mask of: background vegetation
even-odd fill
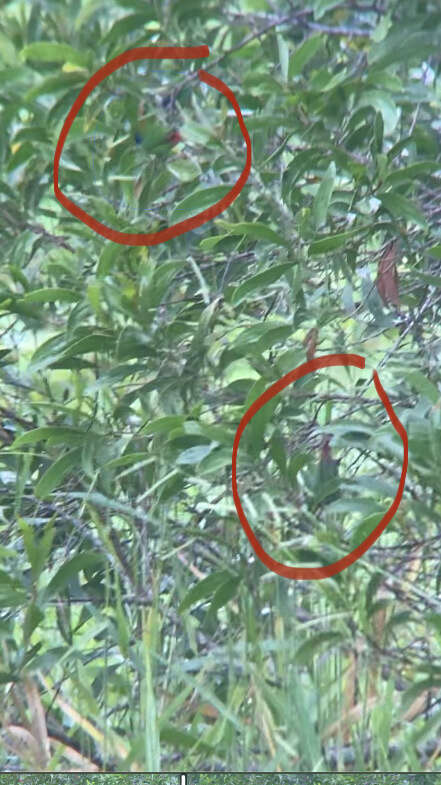
[[[328,774],[290,774],[276,775],[248,773],[243,774],[231,773],[194,773],[187,776],[187,782],[193,785],[240,785],[431,785],[439,785],[439,778],[437,774]],[[106,785],[176,785],[180,780],[179,775],[163,774],[135,774],[129,773],[113,774],[44,773],[22,773],[20,774],[0,774],[0,785],[61,785],[97,785],[102,782]]]
[[[391,774],[382,773],[378,774],[363,774],[357,773],[349,774],[331,773],[317,774],[311,773],[303,774],[293,774],[295,773],[270,775],[263,773],[230,774],[218,773],[193,773],[186,778],[194,785],[245,785],[357,785],[362,783],[365,785],[437,785],[440,777],[436,774],[407,774],[403,773]]]
[[[440,5],[429,0],[277,0],[157,0],[40,0],[3,3],[0,19],[0,441],[0,616],[1,766],[26,770],[234,771],[440,770],[441,617],[440,612],[441,444]],[[154,232],[217,201],[237,179],[245,164],[245,149],[234,113],[225,98],[197,80],[199,66],[221,78],[236,94],[252,140],[253,166],[247,185],[227,212],[196,231],[154,247],[123,247],[105,240],[69,214],[53,197],[53,154],[65,116],[85,82],[108,60],[132,46],[208,44],[211,56],[204,61],[146,61],[125,66],[93,91],[75,121],[61,158],[60,186],[73,199],[115,229]],[[249,404],[272,383],[312,355],[354,352],[366,357],[366,370],[338,368],[312,374],[271,400],[247,426],[239,451],[238,479],[243,507],[263,546],[278,560],[290,565],[331,563],[355,547],[378,523],[397,491],[403,450],[370,381],[375,368],[409,436],[409,470],[403,501],[388,529],[362,559],[333,579],[290,581],[268,571],[255,556],[237,518],[231,491],[231,455],[235,430]]]
[[[114,773],[110,774],[102,773],[97,774],[75,773],[31,773],[27,772],[18,774],[0,774],[0,785],[96,785],[100,784],[105,785],[178,785],[180,778],[178,774],[152,774]]]

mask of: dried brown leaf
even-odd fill
[[[386,247],[379,260],[377,282],[376,282],[378,291],[385,305],[393,305],[399,309],[398,275],[396,266],[397,258],[397,240],[392,240]]]
[[[372,696],[366,700],[363,700],[354,705],[348,710],[342,713],[338,720],[329,725],[322,733],[322,741],[340,734],[343,726],[349,722],[352,726],[361,719],[364,715],[369,713],[375,706],[381,702],[380,698],[376,696]]]
[[[41,769],[40,752],[40,748],[38,742],[30,731],[22,726],[10,724],[4,727],[2,735],[3,741],[9,750],[18,757],[30,764],[33,769]]]
[[[31,677],[27,676],[24,680],[24,686],[29,708],[31,713],[31,730],[39,749],[39,764],[42,769],[46,769],[50,758],[50,748],[46,724],[44,707],[43,707],[38,689]]]
[[[56,751],[57,751],[68,760],[80,767],[80,768],[71,769],[65,770],[71,772],[99,772],[98,766],[90,760],[90,758],[84,756],[72,747],[66,744],[61,742],[53,737],[49,737],[51,742]]]
[[[317,328],[310,329],[305,338],[303,344],[306,349],[306,354],[308,362],[314,358],[317,344],[318,332]]]

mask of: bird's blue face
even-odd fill
[[[136,145],[140,145],[142,141],[142,137],[140,133],[138,132],[136,132],[135,135],[135,141]]]

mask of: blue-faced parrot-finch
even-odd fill
[[[178,131],[167,129],[163,124],[158,121],[154,115],[151,115],[137,120],[134,132],[134,137],[136,145],[143,153],[166,156],[170,151],[182,138]]]

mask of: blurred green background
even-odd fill
[[[440,35],[441,7],[431,0],[309,0],[237,0],[221,3],[205,0],[40,0],[2,3],[0,19],[0,767],[22,771],[247,771],[264,772],[437,771],[440,767],[441,628],[440,603],[441,442]],[[155,247],[126,247],[103,239],[65,210],[53,196],[54,150],[66,115],[86,81],[109,60],[132,46],[204,45],[211,49],[205,61],[143,61],[125,65],[97,87],[79,112],[62,153],[59,185],[71,199],[112,228],[130,232],[157,231],[218,201],[237,182],[247,154],[234,111],[224,96],[196,79],[200,67],[222,79],[235,94],[252,140],[253,162],[247,185],[226,212],[198,229]],[[271,572],[257,558],[239,522],[231,491],[231,458],[235,430],[250,404],[280,377],[313,356],[337,352],[358,353],[366,358],[366,369],[336,368],[310,374],[271,400],[247,426],[239,448],[238,483],[243,508],[262,546],[283,565],[319,566],[337,561],[366,538],[392,504],[399,482],[404,448],[371,384],[374,368],[409,436],[409,468],[402,505],[384,533],[356,564],[326,580],[292,581]]]

